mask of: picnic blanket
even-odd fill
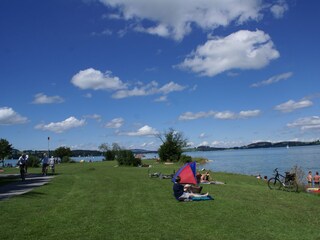
[[[209,195],[206,196],[198,197],[193,197],[185,199],[179,199],[179,201],[183,202],[198,201],[213,200],[215,199],[211,196]]]
[[[209,195],[201,197],[192,197],[191,200],[194,201],[200,201],[209,200],[213,200],[213,197]]]
[[[206,182],[201,182],[201,184],[215,184],[219,185],[226,184],[224,182],[216,181],[210,181]]]

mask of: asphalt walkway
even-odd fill
[[[31,191],[36,187],[38,187],[47,184],[54,176],[51,175],[47,176],[43,176],[40,174],[27,174],[25,181],[22,181],[19,174],[0,174],[0,178],[16,178],[16,181],[11,182],[7,184],[1,185],[0,186],[0,201],[11,197],[27,193],[27,192]]]

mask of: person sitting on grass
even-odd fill
[[[181,184],[180,183],[181,179],[178,175],[173,186],[173,190],[174,196],[176,199],[180,201],[181,200],[195,198],[203,197],[204,196],[208,196],[208,193],[204,194],[198,194],[191,192],[190,187],[192,186],[190,185],[185,187]]]
[[[201,179],[201,183],[211,182],[210,181],[210,175],[208,171],[206,173],[202,174]]]

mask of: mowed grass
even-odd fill
[[[212,173],[216,180],[226,182],[226,185],[203,185],[203,191],[208,192],[214,197],[214,201],[186,202],[179,202],[174,199],[172,192],[172,183],[169,179],[149,178],[148,172],[161,172],[165,174],[169,174],[178,169],[180,165],[169,165],[157,164],[151,160],[152,168],[114,167],[117,162],[107,162],[63,164],[57,166],[57,175],[49,184],[38,188],[27,194],[0,202],[1,239],[153,239],[306,239],[320,239],[319,220],[320,196],[303,193],[291,193],[283,191],[270,191],[265,182],[249,176],[223,173]],[[32,169],[28,172],[39,172],[39,169]]]

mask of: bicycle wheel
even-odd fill
[[[296,182],[297,181],[289,180],[286,184],[285,189],[289,192],[297,192],[298,190],[298,186]]]
[[[278,179],[274,178],[270,178],[268,181],[268,186],[271,190],[275,189],[279,190],[280,188],[281,190],[282,184]]]

